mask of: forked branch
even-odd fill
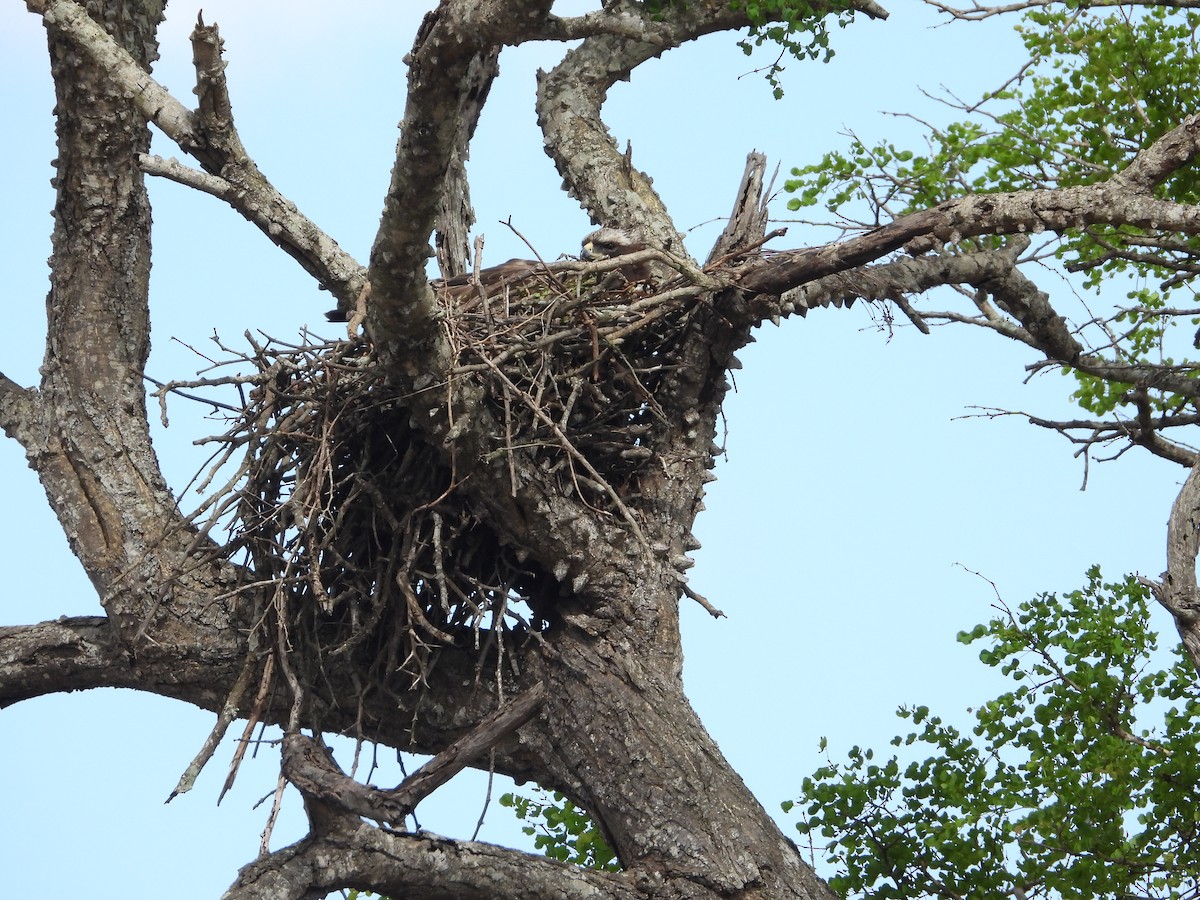
[[[192,171],[178,163],[151,156],[141,157],[146,172],[219,196],[293,258],[323,286],[350,305],[365,281],[365,270],[330,237],[305,216],[263,176],[242,145],[232,118],[217,26],[198,23],[192,36],[200,102],[198,111],[189,110],[160,84],[74,0],[29,0],[28,7],[43,16],[105,72],[114,85],[123,91],[138,110],[184,151],[200,162],[203,172]]]
[[[545,688],[539,683],[489,717],[417,770],[393,790],[381,790],[367,786],[345,775],[321,743],[297,733],[287,735],[284,740],[284,774],[303,794],[355,815],[365,817],[398,828],[422,800],[470,764],[475,763],[503,738],[516,730],[536,715],[545,699]]]

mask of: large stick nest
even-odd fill
[[[559,580],[531,563],[524,550],[501,541],[455,484],[444,454],[414,430],[404,400],[364,342],[298,344],[252,342],[253,352],[236,355],[250,374],[190,382],[186,386],[238,383],[245,400],[224,434],[206,439],[220,445],[212,471],[236,465],[236,473],[206,499],[197,515],[229,533],[224,549],[242,564],[243,588],[261,604],[261,621],[276,623],[272,644],[286,639],[288,653],[310,661],[314,678],[326,661],[352,654],[373,669],[372,682],[398,689],[392,674],[402,671],[412,685],[424,680],[440,644],[475,645],[483,656],[507,635],[536,633],[553,621]],[[676,366],[678,349],[699,290],[687,284],[654,294],[618,276],[554,275],[547,271],[483,295],[441,294],[444,333],[458,361],[452,377],[474,381],[496,426],[488,452],[506,456],[512,473],[534,470],[578,498],[596,515],[632,524],[626,499],[636,498],[638,473],[653,461],[653,448],[666,423],[654,399],[657,388]]]

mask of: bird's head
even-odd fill
[[[621,229],[606,227],[593,232],[583,239],[580,257],[586,261],[595,261],[628,254],[646,248],[646,244],[637,236]]]

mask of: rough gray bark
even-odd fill
[[[363,267],[286,202],[244,152],[232,120],[215,25],[196,28],[200,108],[190,111],[155,84],[148,73],[162,4],[146,0],[28,0],[46,22],[58,99],[59,154],[46,364],[36,389],[0,377],[0,424],[25,450],[108,615],[0,629],[0,706],[54,692],[109,685],[140,688],[220,712],[286,725],[284,772],[304,791],[313,833],[243,869],[227,897],[315,897],[344,886],[415,898],[469,897],[832,898],[721,755],[682,692],[678,604],[686,594],[691,532],[710,475],[727,371],[760,322],[817,306],[902,297],[942,284],[971,285],[992,297],[1005,314],[981,322],[1056,359],[1120,379],[1137,375],[1083,355],[1040,293],[1013,270],[1023,244],[975,255],[940,254],[919,242],[1120,222],[1200,232],[1200,214],[1153,198],[1154,185],[1196,156],[1197,117],[1179,125],[1118,178],[1087,188],[965,198],[910,216],[836,245],[764,254],[763,159],[752,157],[728,227],[705,270],[686,257],[663,202],[612,140],[599,117],[607,89],[635,66],[687,40],[747,23],[725,0],[666,6],[657,18],[623,1],[574,19],[555,17],[547,0],[445,0],[427,17],[409,55],[409,89],[393,171],[369,265]],[[505,642],[503,678],[479,679],[480,653],[469,641],[441,646],[420,690],[361,691],[362,679],[378,677],[359,653],[331,654],[312,681],[262,622],[273,614],[271,589],[248,592],[238,570],[175,505],[150,444],[142,378],[149,340],[150,217],[143,172],[169,177],[223,198],[335,294],[341,309],[358,311],[407,446],[439,479],[428,502],[411,497],[411,514],[444,501],[464,513],[495,555],[521,569],[513,579],[547,623],[536,635],[488,634]],[[582,41],[538,86],[539,119],[566,187],[598,222],[642,230],[668,275],[660,294],[630,302],[677,315],[654,392],[644,391],[637,443],[623,452],[654,460],[614,488],[541,407],[532,416],[559,439],[573,483],[528,449],[499,444],[508,420],[475,372],[495,370],[494,386],[507,377],[493,359],[463,364],[444,321],[453,315],[426,282],[425,265],[436,228],[449,270],[465,267],[465,226],[470,216],[461,167],[502,46],[545,39]],[[298,729],[346,733],[414,752],[447,753],[464,734],[485,734],[498,771],[563,791],[597,819],[626,870],[618,876],[578,870],[515,851],[372,828],[357,817],[381,797],[360,792],[319,761]],[[149,120],[197,159],[199,171],[147,156]],[[491,731],[477,729],[517,694],[539,691],[534,717]],[[596,354],[591,384],[649,377],[614,363],[604,371]],[[281,688],[258,697],[248,685],[272,680]],[[523,391],[508,381],[503,399],[519,406]],[[1180,375],[1178,389],[1194,397],[1194,382]],[[915,259],[889,256],[906,245]]]
[[[1197,587],[1196,567],[1200,546],[1200,461],[1192,467],[1173,506],[1168,524],[1167,547],[1167,569],[1158,582],[1148,581],[1155,598],[1173,616],[1186,653],[1200,673],[1200,592]]]

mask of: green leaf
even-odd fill
[[[975,725],[969,738],[922,706],[896,712],[924,729],[890,742],[916,757],[870,764],[872,750],[852,746],[844,764],[828,764],[803,781],[804,800],[784,807],[804,811],[796,827],[834,869],[830,884],[847,895],[896,898],[946,897],[1035,896],[1064,899],[1194,896],[1200,886],[1200,699],[1195,696],[1195,673],[1177,645],[1163,655],[1149,624],[1151,600],[1147,589],[1134,575],[1108,584],[1094,565],[1083,588],[1063,595],[1042,594],[966,633],[989,644],[980,658],[1007,673],[1017,687],[975,706]]]
[[[503,795],[500,801],[502,806],[512,808],[517,818],[531,822],[522,829],[523,833],[535,837],[535,847],[551,858],[581,866],[607,871],[619,871],[621,867],[615,853],[607,843],[596,825],[587,815],[558,792],[550,794],[541,791],[534,797],[527,797],[510,793]]]

